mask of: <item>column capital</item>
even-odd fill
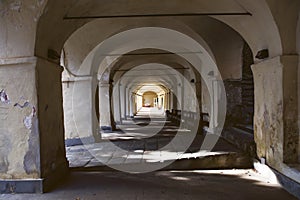
[[[103,83],[99,82],[99,87],[110,87],[112,85],[109,83]]]
[[[37,61],[37,57],[31,56],[33,57],[28,57],[12,58],[0,58],[0,66],[5,65],[11,65],[24,64],[28,63],[29,64],[35,64]]]

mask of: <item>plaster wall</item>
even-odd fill
[[[297,139],[299,136],[297,123],[295,119],[298,113],[297,108],[297,87],[297,73],[295,73],[298,63],[298,56],[293,56],[289,55],[287,56],[277,57],[252,66],[255,83],[255,115],[254,119],[255,131],[255,139],[257,147],[257,153],[260,158],[266,158],[266,161],[269,166],[293,180],[300,183],[299,169],[295,168],[297,161]]]
[[[16,59],[0,59],[0,90],[2,90],[0,105],[0,179],[15,179],[38,178],[40,177],[40,156],[39,129],[38,125],[37,114],[33,114],[33,108],[37,110],[37,93],[36,86],[37,80],[35,75],[36,67],[36,59],[32,57],[28,58]]]
[[[19,57],[34,56],[34,51],[36,32],[37,23],[42,12],[47,2],[46,0],[18,0],[4,1],[0,1],[0,58],[14,58]]]
[[[298,56],[287,55],[285,56],[277,57],[252,66],[255,83],[255,116],[254,120],[255,128],[255,137],[258,147],[258,157],[267,157],[267,162],[273,167],[278,168],[282,163],[295,164],[298,159],[298,125],[295,119],[298,115],[297,96],[297,74],[298,60]]]
[[[283,87],[282,83],[283,77],[283,66],[280,61],[280,57],[277,57],[252,66],[253,76],[254,74],[255,92],[255,102],[254,125],[255,140],[257,147],[257,154],[259,158],[266,158],[268,164],[272,166],[276,166],[280,165],[283,161],[283,142],[284,138],[283,127]]]

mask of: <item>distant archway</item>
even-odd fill
[[[146,92],[143,95],[143,106],[146,107],[155,107],[157,104],[157,99],[158,95],[154,92],[150,91]]]

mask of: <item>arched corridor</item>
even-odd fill
[[[157,174],[164,173],[183,173],[187,170],[225,170],[239,169],[243,172],[254,173],[258,181],[264,179],[283,188],[300,199],[300,169],[299,98],[300,1],[296,0],[197,0],[124,1],[118,0],[85,1],[33,0],[7,0],[0,3],[0,193],[35,193],[51,191],[56,184],[62,182],[68,174],[81,177],[86,171],[90,171],[107,180],[112,170],[142,175],[117,175],[127,180],[143,177],[143,173]],[[196,171],[180,176],[187,185],[196,183],[199,178]],[[199,199],[199,194],[191,186],[192,191],[186,198]],[[166,182],[179,189],[180,185],[167,181],[172,176],[166,178]],[[280,195],[293,197],[281,190]],[[159,180],[153,179],[153,184],[157,187]],[[212,176],[213,180],[219,179],[217,173]],[[239,180],[232,175],[233,180]]]

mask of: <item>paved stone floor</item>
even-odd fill
[[[154,172],[146,174],[129,174],[118,172],[72,172],[70,176],[65,182],[60,184],[57,188],[49,193],[41,194],[4,195],[0,195],[0,199],[11,200],[101,200],[166,200],[230,200],[291,200],[296,199],[285,191],[278,185],[270,183],[260,175],[251,170],[219,170],[217,171],[166,171]]]
[[[243,163],[243,159],[236,160],[237,156],[233,159],[234,156],[242,152],[224,140],[220,138],[212,150],[203,146],[204,139],[213,141],[219,139],[213,135],[197,135],[195,139],[191,136],[190,130],[180,128],[175,124],[166,120],[161,111],[151,108],[145,108],[133,119],[123,120],[123,124],[118,126],[119,130],[111,133],[102,133],[103,140],[100,143],[73,146],[67,147],[66,152],[71,168],[86,168],[106,166],[127,165],[142,165],[139,167],[144,167],[148,163],[154,164],[164,162],[171,162],[177,160],[182,160],[204,158],[208,159],[217,156],[221,159],[227,159],[227,163],[228,167],[236,167]],[[192,144],[185,147],[184,144],[189,142]],[[206,164],[206,169],[210,166]],[[248,164],[246,167],[250,167]]]
[[[147,115],[148,110],[143,110],[136,119],[123,121],[123,125],[119,127],[121,131],[104,134],[102,142],[96,144],[82,145],[67,147],[67,156],[72,169],[69,177],[58,185],[54,190],[44,194],[28,194],[0,195],[0,199],[11,200],[97,200],[148,200],[152,199],[191,200],[224,200],[251,200],[255,199],[260,200],[283,200],[296,199],[276,184],[270,182],[262,176],[251,169],[229,170],[205,170],[200,171],[186,170],[190,168],[202,169],[208,166],[214,168],[231,167],[235,166],[237,162],[241,162],[241,152],[229,143],[221,139],[210,152],[200,148],[204,139],[204,135],[198,135],[186,151],[180,150],[180,144],[185,141],[188,130],[182,129],[164,119],[157,111],[150,121]],[[178,154],[185,152],[180,156],[180,160],[192,161],[179,166],[173,165],[169,170],[165,170],[141,174],[133,174],[116,171],[99,171],[99,167],[109,164],[118,166],[129,164],[133,166],[143,167],[142,163],[160,163],[168,160],[174,160],[179,158]],[[171,146],[163,150],[157,150],[169,143],[178,132],[182,134],[175,147]],[[232,154],[238,156],[229,159]]]

